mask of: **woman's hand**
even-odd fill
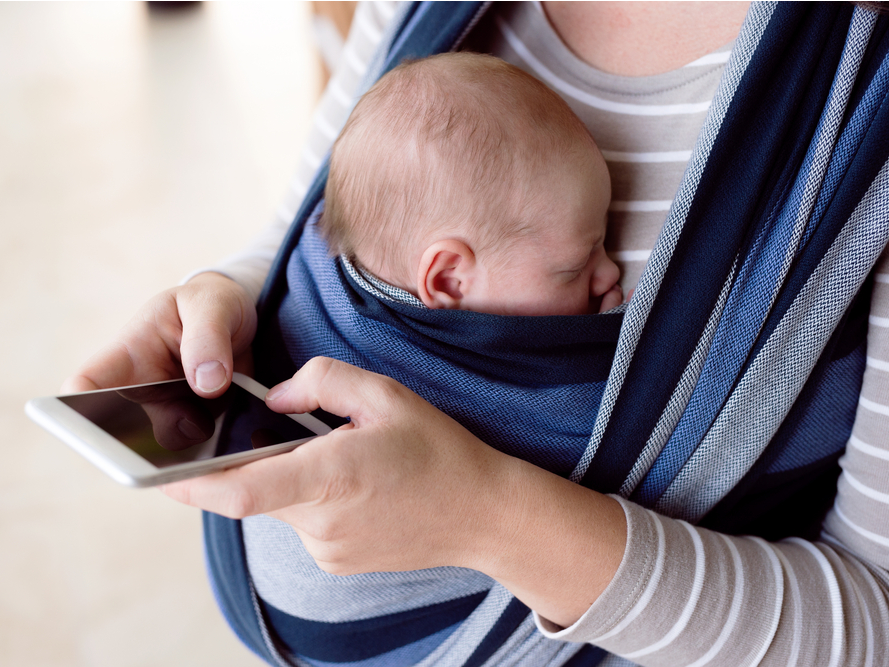
[[[278,412],[306,412],[318,407],[352,419],[351,423],[290,452],[216,474],[168,485],[162,490],[176,500],[234,518],[263,513],[291,524],[322,569],[340,575],[374,571],[400,571],[442,566],[468,567],[490,574],[543,616],[565,626],[576,620],[607,585],[621,561],[626,538],[624,512],[615,501],[487,446],[450,418],[395,381],[334,360],[319,358],[310,361],[290,380],[270,390],[267,402]]]
[[[486,520],[497,512],[496,493],[490,491],[500,488],[504,455],[486,446],[453,420],[395,381],[328,358],[316,358],[305,365],[291,380],[269,391],[268,404],[279,413],[308,412],[318,407],[351,418],[351,422],[288,453],[272,457],[239,468],[166,486],[164,492],[178,500],[234,518],[263,513],[292,524],[321,568],[334,574],[419,569],[443,565],[472,565],[478,562],[488,529]]]
[[[116,340],[89,359],[75,374],[64,382],[62,392],[69,393],[173,379],[185,376],[191,386],[199,395],[209,398],[218,396],[229,386],[234,369],[249,372],[249,346],[256,331],[256,313],[254,305],[243,288],[233,281],[218,273],[204,273],[197,276],[185,284],[162,292],[146,303],[120,333]]]

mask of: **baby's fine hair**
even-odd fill
[[[544,84],[523,71],[493,56],[469,53],[451,53],[403,63],[381,78],[359,101],[333,147],[324,213],[319,224],[332,252],[385,266],[399,281],[410,285],[408,249],[434,229],[473,239],[477,250],[500,245],[526,232],[548,193],[538,191],[545,183],[539,176],[595,149],[589,133],[567,104]]]

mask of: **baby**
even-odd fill
[[[429,308],[461,309],[504,315],[567,315],[603,312],[622,303],[618,268],[603,251],[611,182],[605,161],[584,125],[561,98],[527,73],[492,56],[454,52],[400,65],[380,79],[359,101],[333,148],[324,211],[319,224],[332,252],[341,253],[385,282],[413,293]]]

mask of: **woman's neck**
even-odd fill
[[[646,76],[672,71],[709,53],[737,37],[749,7],[749,2],[543,2],[545,12],[553,27],[568,47],[581,59],[601,71],[624,76]]]

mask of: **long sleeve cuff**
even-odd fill
[[[778,627],[784,590],[784,578],[778,553],[759,538],[730,538],[708,530],[697,528],[683,521],[666,518],[615,496],[626,512],[628,536],[624,557],[612,582],[582,617],[571,627],[561,629],[537,615],[535,619],[542,633],[548,637],[564,641],[591,643],[632,661],[652,665],[687,665],[699,660],[701,664],[759,664],[772,642]]]
[[[759,538],[728,536],[665,517],[617,497],[627,516],[628,538],[624,557],[612,582],[581,618],[571,626],[563,629],[535,614],[536,625],[545,636],[563,641],[591,643],[640,665],[728,667],[741,664],[774,665],[868,665],[877,655],[886,655],[889,624],[887,585],[882,569],[853,555],[830,535],[815,543],[793,538],[770,544]]]

